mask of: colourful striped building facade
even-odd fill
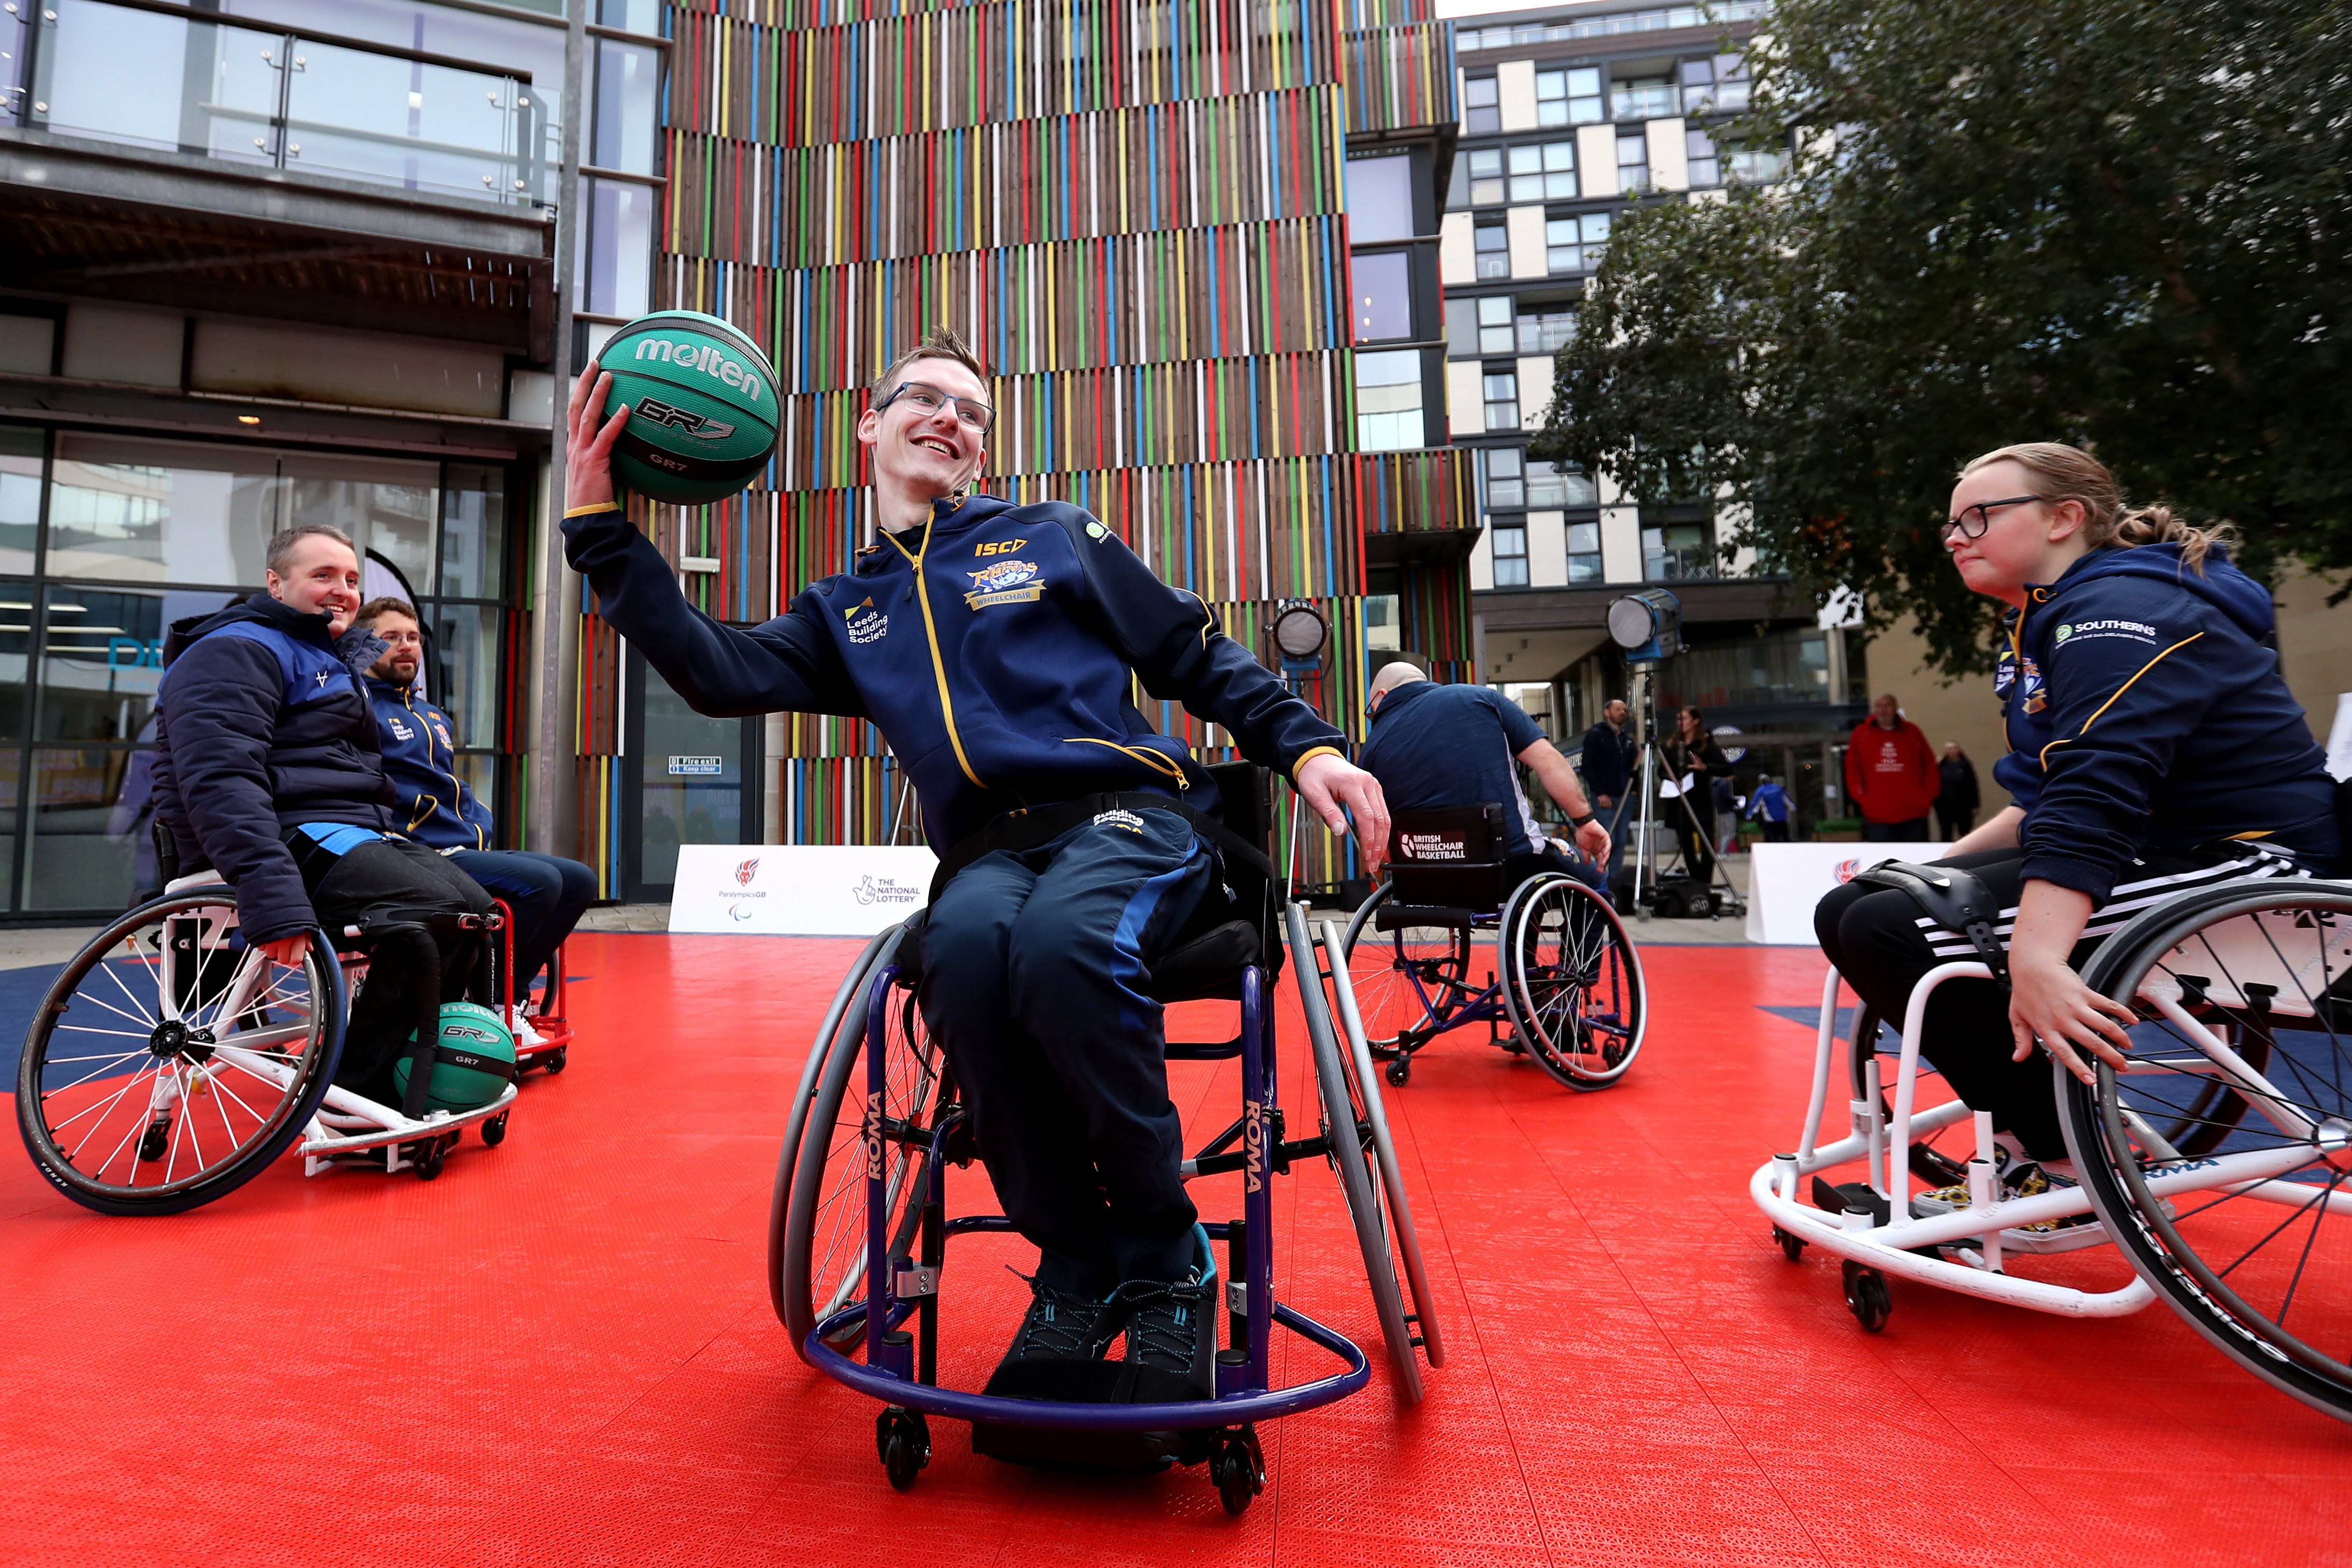
[[[844,570],[873,528],[856,427],[871,378],[929,325],[953,326],[990,365],[999,415],[982,488],[1016,500],[1067,498],[1098,515],[1168,580],[1201,594],[1234,636],[1272,663],[1265,629],[1284,602],[1313,603],[1334,631],[1314,695],[1336,723],[1361,734],[1367,537],[1475,528],[1467,475],[1453,451],[1357,452],[1343,168],[1351,134],[1453,120],[1452,33],[1417,0],[1295,5],[1252,0],[688,0],[667,9],[667,188],[656,263],[655,305],[722,315],[769,349],[779,373],[784,431],[771,471],[744,495],[710,508],[644,507],[639,519],[671,559],[701,558],[683,581],[706,611],[730,622],[765,620],[809,580]],[[899,780],[879,738],[866,723],[795,715],[763,767],[783,842],[880,841],[890,829]],[[609,632],[583,621],[579,676],[583,849],[611,864],[598,822],[616,821],[619,669]],[[1466,572],[1454,566],[1419,575],[1400,596],[1408,643],[1469,675]],[[1157,720],[1210,755],[1228,739],[1165,706]],[[1302,881],[1337,881],[1339,859],[1314,831]]]

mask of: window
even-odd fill
[[[1589,68],[1537,72],[1536,89],[1538,126],[1549,127],[1597,122],[1602,119],[1600,70]]]
[[[1488,509],[1518,509],[1526,504],[1522,476],[1523,451],[1517,447],[1495,447],[1486,451],[1486,504]]]
[[[1600,552],[1599,524],[1595,522],[1570,522],[1567,528],[1567,555],[1568,580],[1571,584],[1602,581],[1601,559]]]
[[[1527,504],[1530,508],[1591,506],[1597,504],[1597,493],[1591,479],[1572,465],[1564,466],[1551,462],[1529,460],[1525,470]]]
[[[1418,350],[1394,350],[1355,355],[1359,449],[1368,451],[1417,449],[1424,444],[1423,402],[1422,356]]]
[[[1408,253],[1400,251],[1355,255],[1352,259],[1354,339],[1360,343],[1412,339],[1414,335],[1412,318],[1411,257]]]
[[[1470,205],[1482,205],[1499,204],[1505,200],[1504,153],[1501,149],[1475,150],[1467,154],[1467,199]]]
[[[1513,203],[1528,203],[1547,200],[1574,199],[1577,194],[1573,142],[1564,141],[1536,146],[1521,146],[1509,149],[1509,196]]]
[[[1485,409],[1485,427],[1488,432],[1515,431],[1520,426],[1516,370],[1496,371],[1489,368],[1483,376],[1483,394]]]
[[[1548,308],[1541,308],[1522,311],[1517,319],[1517,348],[1518,353],[1527,355],[1553,353],[1574,339],[1574,314],[1563,305]]]
[[[1732,146],[1724,159],[1726,183],[1739,185],[1774,183],[1785,177],[1789,155],[1783,146],[1752,142]]]
[[[1647,189],[1650,183],[1646,134],[1620,135],[1617,141],[1618,189],[1621,193],[1631,193]]]
[[[1667,523],[1643,526],[1643,575],[1648,581],[1715,578],[1717,574],[1709,526],[1704,522]]]
[[[1637,121],[1673,116],[1678,113],[1677,92],[1672,78],[1665,77],[1623,79],[1613,84],[1612,98],[1612,118],[1619,121]]]
[[[1528,581],[1525,517],[1497,518],[1492,533],[1494,580],[1496,587],[1527,586]]]
[[[1353,244],[1412,238],[1415,231],[1412,161],[1407,154],[1352,160],[1343,166],[1343,200]]]
[[[1546,225],[1548,268],[1554,275],[1589,271],[1600,265],[1610,232],[1611,215],[1605,213],[1592,213],[1576,216],[1549,219]]]
[[[1465,298],[1449,298],[1444,303],[1448,356],[1454,358],[1475,357],[1480,353],[1477,301]]]
[[[1498,86],[1495,76],[1467,78],[1464,84],[1463,108],[1464,111],[1463,133],[1466,135],[1490,134],[1500,131]]]
[[[1484,298],[1477,301],[1479,351],[1485,355],[1510,354],[1514,351],[1512,299],[1506,296]]]
[[[1680,62],[1679,74],[1686,111],[1694,115],[1741,113],[1749,106],[1749,83],[1744,57],[1737,54],[1726,54]]]
[[[1715,187],[1722,183],[1717,148],[1713,139],[1707,131],[1696,126],[1685,129],[1685,141],[1688,185],[1694,189]]]
[[[1475,277],[1480,280],[1508,278],[1511,271],[1507,228],[1501,222],[1481,223],[1474,231],[1475,265]]]

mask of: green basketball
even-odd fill
[[[776,378],[765,355],[744,335],[716,316],[674,309],[642,316],[614,335],[596,356],[599,368],[614,377],[605,413],[625,404],[631,413],[614,448],[612,470],[616,487],[664,502],[690,506],[720,500],[740,491],[764,468],[776,444],[780,415]]]
[[[449,1002],[441,1007],[435,1063],[427,1085],[426,1108],[460,1113],[497,1101],[516,1076],[516,1051],[512,1034],[495,1011],[470,1002]],[[410,1076],[410,1061],[404,1053],[394,1067],[395,1102],[404,1098]]]

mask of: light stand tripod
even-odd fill
[[[1677,779],[1675,798],[1698,843],[1706,850],[1713,875],[1702,888],[1669,889],[1662,910],[1660,858],[1654,853],[1654,810],[1660,777],[1665,764],[1657,733],[1653,677],[1658,660],[1635,657],[1628,660],[1633,721],[1636,725],[1641,761],[1637,783],[1633,901],[1637,919],[1646,920],[1654,914],[1745,914],[1745,903],[1732,883],[1706,825],[1690,803],[1690,791]],[[1621,821],[1624,814],[1622,800],[1617,816]],[[1704,909],[1696,906],[1701,897],[1706,902]],[[1712,877],[1721,878],[1719,892]]]

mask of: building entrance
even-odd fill
[[[680,843],[760,843],[763,819],[761,718],[712,718],[694,712],[633,649],[627,667],[627,765],[624,770],[624,889],[628,902],[665,902],[671,896]]]

